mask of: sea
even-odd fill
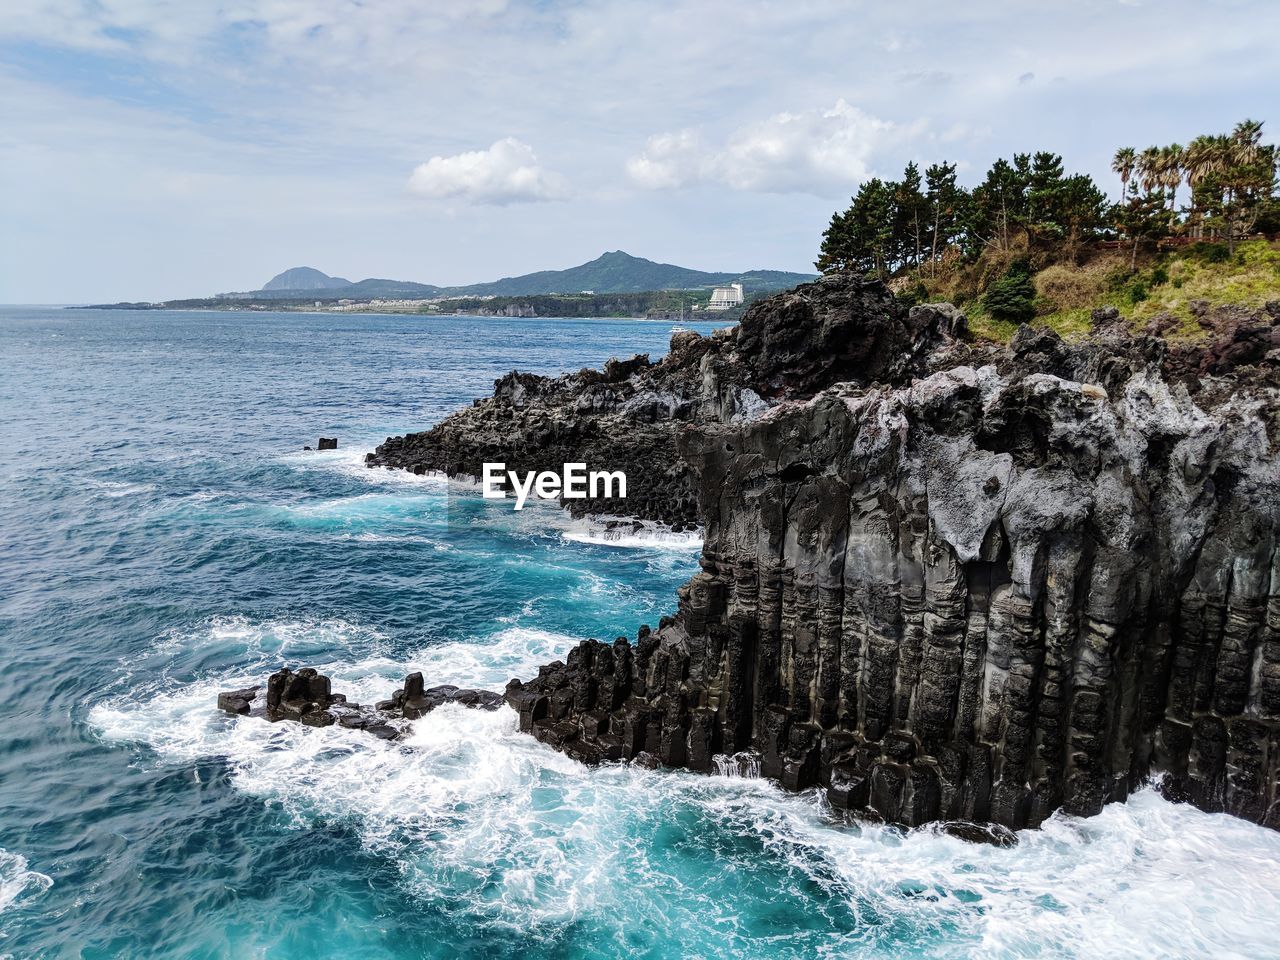
[[[446,706],[415,722],[407,738],[390,743],[353,731],[231,717],[214,709],[217,691],[257,682],[282,665],[318,667],[361,702],[386,697],[413,670],[437,682],[496,689],[561,656],[581,638],[628,636],[674,609],[676,589],[697,569],[698,537],[645,530],[617,539],[548,505],[517,512],[459,483],[364,467],[363,456],[387,436],[425,428],[489,390],[512,368],[553,375],[636,353],[664,354],[671,322],[267,313],[146,312],[3,307],[0,325],[0,958],[652,958],[1273,957],[1280,955],[1280,833],[1164,801],[1151,787],[1087,820],[1058,815],[1008,848],[968,843],[935,830],[853,823],[833,814],[818,791],[791,794],[764,780],[608,765],[591,770],[518,732],[515,713]],[[339,438],[337,451],[305,452],[321,435]]]

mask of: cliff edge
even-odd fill
[[[807,398],[835,382],[900,382],[927,369],[926,355],[964,323],[955,309],[905,308],[886,293],[882,285],[829,276],[776,296],[749,310],[740,324],[706,337],[687,331],[673,335],[670,352],[657,363],[642,355],[556,378],[513,372],[495,381],[494,393],[423,432],[389,438],[367,457],[367,465],[478,478],[485,462],[502,462],[514,471],[560,471],[565,462],[586,462],[591,469],[623,470],[629,480],[625,514],[682,529],[698,525],[697,482],[677,440],[690,425],[746,422],[778,402]],[[619,513],[616,501],[587,499],[563,501],[573,513]]]
[[[1118,331],[1101,310],[1094,336],[1079,345],[1024,327],[1007,347],[964,342],[962,317],[947,305],[899,309],[878,285],[826,277],[757,306],[734,333],[677,349],[720,358],[718,382],[752,390],[762,407],[749,417],[690,411],[670,440],[693,488],[706,534],[700,572],[680,591],[677,613],[632,643],[588,641],[506,693],[525,731],[587,762],[632,758],[702,771],[750,763],[794,790],[820,784],[834,805],[910,825],[943,818],[1035,826],[1057,808],[1088,815],[1160,772],[1168,795],[1280,827],[1280,375],[1280,304],[1207,320],[1204,342],[1177,344]]]

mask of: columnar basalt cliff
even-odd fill
[[[619,513],[685,528],[699,523],[696,481],[676,439],[689,424],[734,423],[750,419],[780,400],[809,397],[836,381],[892,380],[924,371],[926,354],[963,319],[953,308],[905,310],[879,286],[841,278],[826,278],[769,299],[767,309],[751,309],[739,325],[704,338],[690,331],[673,335],[670,353],[654,364],[646,355],[608,362],[601,372],[587,369],[554,379],[515,371],[495,381],[494,393],[425,432],[389,438],[367,457],[368,465],[479,478],[485,462],[504,462],[511,471],[560,471],[564,463],[584,462],[592,469],[624,470],[629,481],[626,505],[603,499],[566,500],[563,504],[575,513]]]
[[[700,572],[680,591],[678,611],[633,643],[588,641],[506,693],[525,731],[588,762],[630,758],[706,771],[747,752],[788,788],[824,786],[833,805],[910,825],[943,818],[1035,826],[1057,808],[1090,815],[1158,772],[1169,795],[1275,827],[1280,818],[1280,308],[1219,319],[1214,337],[1197,347],[1111,330],[1101,311],[1095,338],[1071,347],[1048,333],[1023,328],[1009,348],[964,344],[962,318],[950,307],[899,309],[873,287],[827,279],[754,308],[720,357],[770,407],[750,418],[708,417],[671,438],[690,472],[706,534]]]

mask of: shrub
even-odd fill
[[[1230,258],[1230,253],[1226,244],[1218,242],[1202,242],[1194,243],[1187,249],[1188,255],[1205,263],[1226,263]]]
[[[1126,289],[1134,273],[1126,265],[1118,266],[1106,272],[1104,280],[1105,289],[1110,292],[1121,293]]]
[[[1037,317],[1042,317],[1059,312],[1063,309],[1060,303],[1051,297],[1037,295],[1033,300],[1033,306],[1034,312]]]
[[[901,303],[907,306],[913,306],[927,302],[930,298],[929,291],[922,282],[918,281],[912,285],[907,286],[895,294],[895,298]]]
[[[1040,305],[1037,309],[1038,314],[1060,310],[1068,310],[1094,306],[1104,292],[1104,278],[1102,270],[1073,267],[1063,264],[1056,264],[1045,268],[1035,275],[1033,279],[1037,294],[1046,302],[1050,302],[1055,305],[1048,312]]]
[[[991,284],[983,299],[983,306],[990,315],[998,320],[1018,324],[1025,323],[1034,318],[1036,290],[1030,276],[1029,266],[1025,259],[1015,261],[1004,275]]]

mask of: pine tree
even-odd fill
[[[895,261],[909,264],[918,271],[920,265],[926,224],[928,217],[926,198],[921,190],[921,177],[918,166],[913,161],[905,168],[902,180],[895,184],[893,203]]]
[[[958,237],[960,219],[967,194],[956,185],[956,165],[945,163],[930,165],[925,172],[927,203],[930,217],[929,242],[931,268],[935,276],[939,255]]]

